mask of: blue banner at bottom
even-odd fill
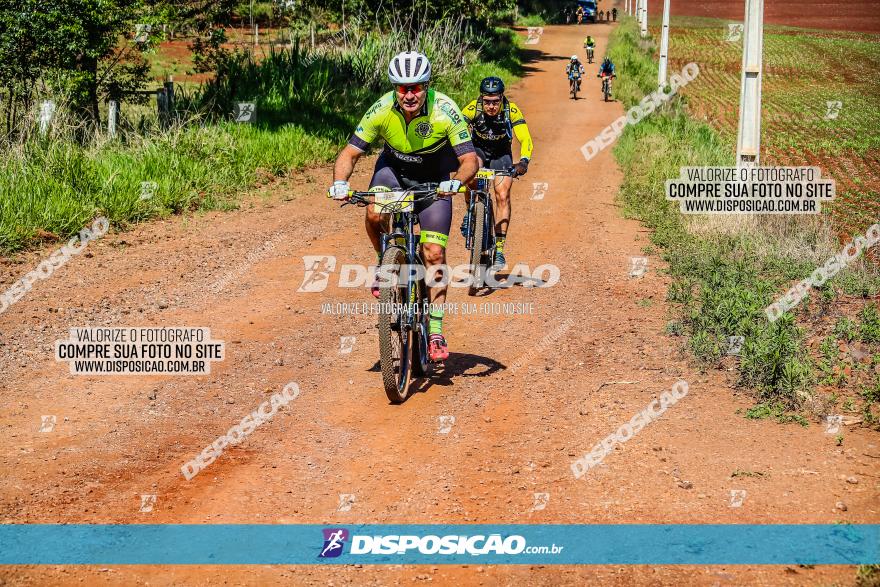
[[[0,564],[89,564],[112,565],[157,564],[468,564],[651,564],[655,565],[706,564],[880,564],[880,525],[334,525],[100,525],[74,524],[70,525],[0,525]]]

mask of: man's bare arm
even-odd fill
[[[347,144],[340,152],[336,160],[334,168],[334,181],[348,181],[353,172],[356,163],[363,153],[362,151],[352,145]]]
[[[458,157],[460,164],[459,168],[452,179],[456,179],[462,182],[462,184],[468,184],[475,177],[477,172],[479,169],[479,158],[475,152],[468,152]]]

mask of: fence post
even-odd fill
[[[169,125],[175,117],[175,100],[173,79],[170,75],[168,79],[163,85],[165,90],[167,112],[166,113]]]
[[[109,103],[108,114],[108,133],[109,137],[113,138],[116,136],[116,132],[119,110],[119,101],[110,99]]]
[[[759,166],[760,152],[761,110],[763,33],[763,0],[746,0],[740,99],[740,110],[737,145],[737,167]]]
[[[660,58],[658,72],[658,88],[662,90],[665,86],[667,81],[667,68],[668,56],[669,34],[670,0],[664,0],[660,53]]]
[[[157,110],[159,122],[161,128],[167,128],[169,116],[168,115],[169,110],[168,107],[168,101],[165,87],[156,88]]]

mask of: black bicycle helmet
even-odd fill
[[[505,89],[504,83],[501,78],[492,76],[493,77],[487,77],[482,80],[480,86],[480,91],[481,95],[488,95],[503,94]]]

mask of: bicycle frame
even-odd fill
[[[430,361],[428,350],[428,323],[430,296],[424,273],[418,270],[425,268],[414,226],[418,223],[417,204],[438,197],[437,184],[425,183],[412,188],[399,190],[378,189],[366,192],[350,191],[344,205],[373,206],[375,211],[386,216],[389,224],[384,226],[380,238],[380,265],[377,275],[381,305],[379,313],[379,335],[380,365],[385,392],[392,403],[399,403],[406,400],[413,377],[430,376]]]
[[[483,241],[480,251],[484,253],[487,251],[494,250],[496,244],[495,239],[493,200],[490,196],[490,183],[494,181],[494,176],[491,178],[476,178],[476,189],[471,192],[472,196],[468,206],[468,215],[473,218],[475,203],[479,200],[484,201],[484,224],[485,228]],[[475,245],[474,240],[474,236],[471,232],[470,223],[466,228],[466,250],[472,250]]]
[[[484,201],[484,234],[482,246],[480,252],[484,254],[488,253],[493,255],[496,248],[494,206],[490,191],[490,185],[494,190],[494,183],[498,177],[516,177],[512,168],[504,171],[480,168],[476,181],[476,188],[470,192],[472,196],[468,205],[468,215],[473,219],[474,209],[477,201]],[[473,250],[475,245],[470,222],[467,224],[465,235],[466,250]],[[479,177],[481,172],[493,172],[492,177]],[[490,266],[493,259],[490,258]]]
[[[401,327],[407,330],[423,329],[418,335],[419,354],[420,360],[425,364],[428,356],[428,333],[423,318],[428,313],[428,309],[420,306],[421,300],[417,299],[417,280],[412,268],[418,266],[424,266],[416,238],[415,230],[416,212],[392,212],[391,229],[389,233],[381,235],[381,254],[383,255],[389,246],[401,246],[404,250],[408,269],[406,279],[405,295],[406,305],[405,316],[401,323]],[[427,300],[427,291],[423,292]]]

